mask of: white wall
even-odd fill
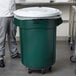
[[[69,36],[69,22],[67,22],[69,19],[69,7],[63,6],[57,6],[59,7],[54,7],[60,9],[62,12],[62,17],[63,21],[67,21],[65,22],[64,22],[60,25],[57,27],[57,36]]]

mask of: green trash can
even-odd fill
[[[47,69],[51,69],[52,65],[55,63],[56,55],[56,27],[63,22],[62,21],[60,14],[61,16],[61,12],[58,9],[46,7],[27,7],[29,8],[25,8],[17,10],[14,13],[14,24],[17,26],[19,26],[20,32],[20,41],[21,51],[22,59],[21,57],[23,65],[25,65],[28,69],[29,74],[31,72],[33,71],[31,70],[41,70],[43,74],[44,72],[45,74],[45,70]]]

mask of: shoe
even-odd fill
[[[21,55],[18,51],[16,54],[11,56],[12,59],[19,58],[21,58]]]
[[[4,59],[1,59],[0,62],[0,67],[3,68],[5,67],[5,64]]]

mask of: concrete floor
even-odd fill
[[[49,72],[45,74],[43,74],[45,76],[76,76],[75,72],[76,66],[75,62],[74,64],[70,62],[69,57],[70,57],[72,52],[71,52],[67,42],[57,42],[56,51],[56,62],[53,67],[52,70],[52,72]],[[6,53],[6,57],[5,55],[6,59],[5,57],[6,67],[1,69],[0,67],[0,76],[42,76],[42,75],[41,73],[33,72],[32,74],[28,74],[27,72],[27,68],[24,67],[26,66],[23,66],[20,60],[21,59],[11,59],[9,53],[9,51],[7,51],[8,49],[7,47]],[[18,42],[18,46],[19,48],[19,44]]]

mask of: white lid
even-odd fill
[[[32,19],[36,18],[34,19],[39,18],[52,17],[54,17],[59,15],[60,16],[61,15],[61,11],[57,9],[48,7],[27,7],[29,8],[25,8],[14,11],[14,17],[18,17],[16,16],[23,18],[21,17],[26,18],[34,18]]]

